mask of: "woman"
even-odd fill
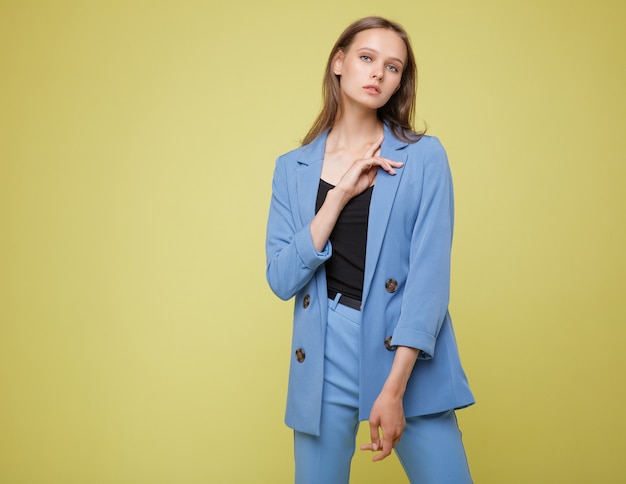
[[[295,296],[292,350],[286,422],[295,432],[296,483],[347,483],[359,420],[369,420],[371,441],[360,449],[374,452],[373,461],[383,460],[394,448],[411,482],[462,484],[471,480],[454,410],[474,403],[459,357],[448,310],[450,254],[453,222],[452,185],[445,151],[437,139],[417,133],[410,127],[415,105],[416,66],[408,37],[400,25],[378,17],[368,17],[351,24],[342,34],[329,55],[324,81],[324,108],[299,148],[280,157],[276,163],[267,232],[267,280],[274,293],[285,300]]]

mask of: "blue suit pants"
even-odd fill
[[[324,375],[323,400],[320,435],[316,436],[296,431],[294,435],[294,449],[296,469],[295,484],[348,484],[350,474],[350,465],[355,449],[356,434],[358,429],[359,381],[359,346],[361,313],[357,310],[338,304],[339,295],[333,300],[329,300]],[[407,425],[400,441],[394,449],[411,484],[461,484],[472,483],[460,432],[454,410],[436,414],[407,418]]]

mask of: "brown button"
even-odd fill
[[[305,359],[306,355],[304,350],[302,348],[298,348],[295,352],[295,355],[298,362],[302,363]]]
[[[308,294],[304,296],[303,301],[303,306],[306,310],[310,304],[310,295]]]
[[[398,282],[394,279],[388,279],[385,284],[385,289],[386,287],[387,292],[392,293],[396,292],[396,291],[398,287]]]
[[[386,338],[384,342],[385,348],[390,351],[395,351],[397,348],[398,347],[391,344],[392,338],[391,336],[390,336]]]

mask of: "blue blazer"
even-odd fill
[[[405,163],[393,176],[379,168],[372,196],[369,215],[362,307],[362,327],[360,373],[359,419],[366,420],[391,368],[395,347],[401,345],[420,349],[420,355],[408,383],[404,398],[404,409],[406,417],[430,414],[471,405],[474,400],[460,361],[448,307],[450,278],[450,254],[454,219],[452,181],[445,151],[437,138],[426,136],[411,144],[398,140],[385,125],[385,135],[380,156]],[[327,303],[327,288],[324,262],[333,254],[330,241],[320,253],[313,246],[309,225],[315,214],[315,205],[326,142],[327,131],[313,141],[278,158],[274,172],[266,242],[267,280],[274,293],[285,301],[295,296],[291,361],[285,422],[288,426],[298,431],[319,435],[322,396]]]

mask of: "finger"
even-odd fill
[[[390,455],[392,451],[393,447],[392,440],[383,438],[381,444],[382,442],[382,451],[373,457],[373,461],[379,461],[384,459]]]
[[[370,428],[370,432],[371,446],[372,446],[371,451],[377,451],[381,448],[381,444],[379,432],[379,421],[369,421]]]
[[[402,167],[405,163],[401,162],[382,157],[378,156],[377,155],[376,159],[381,161],[393,167],[398,168]]]
[[[363,158],[368,158],[373,157],[376,152],[382,144],[382,143],[384,139],[384,133],[380,138],[367,148],[364,153]]]
[[[396,174],[395,168],[399,168],[403,166],[403,163],[395,161],[380,157],[375,157],[378,162],[379,166],[392,175]]]

